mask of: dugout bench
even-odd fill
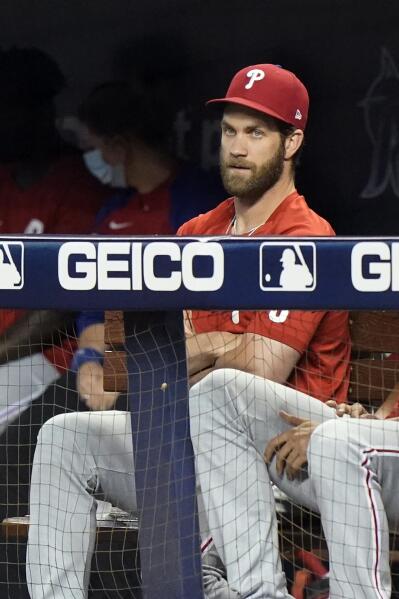
[[[383,402],[399,380],[399,311],[358,311],[350,313],[350,330],[352,345],[352,351],[348,399],[350,403],[359,402],[369,409],[377,409]],[[279,526],[281,553],[285,562],[295,565],[298,550],[303,549],[311,551],[323,559],[327,559],[327,551],[321,530],[320,521],[317,516],[282,499],[279,508]],[[107,347],[104,363],[104,390],[127,392],[128,376],[126,360],[124,319],[122,311],[106,311],[105,316],[105,339]],[[97,545],[102,553],[125,550],[130,553],[133,563],[138,564],[137,537],[137,525],[116,519],[111,523],[98,522],[97,531]],[[22,543],[26,541],[29,523],[27,518],[9,518],[2,523],[2,534],[10,541]],[[399,546],[396,541],[396,537],[392,537],[391,562],[399,563]],[[134,590],[135,594],[125,595],[132,597],[139,597],[139,591]]]

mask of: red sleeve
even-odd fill
[[[185,235],[186,223],[184,223],[184,224],[180,226],[176,233],[177,236],[183,236]]]
[[[192,228],[191,224],[193,219],[191,220],[186,222],[181,225],[177,231],[176,235],[179,236],[183,236],[192,235]]]
[[[253,316],[250,321],[247,328],[247,332],[261,335],[280,342],[293,348],[301,354],[308,349],[311,340],[319,324],[325,313],[320,311],[274,310],[252,312]]]
[[[12,325],[23,316],[26,312],[26,310],[18,309],[0,309],[0,334],[2,334]]]

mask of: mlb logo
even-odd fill
[[[4,290],[21,289],[24,284],[24,273],[23,266],[24,248],[22,242],[0,242],[0,289]]]
[[[315,244],[311,242],[263,242],[260,247],[260,286],[262,290],[269,291],[313,291],[316,287],[316,253]]]

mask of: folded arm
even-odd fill
[[[194,384],[213,370],[224,368],[231,368],[254,374],[261,377],[280,383],[285,383],[289,377],[300,356],[299,352],[282,343],[263,336],[251,333],[235,334],[222,331],[214,331],[196,334],[190,319],[190,313],[186,311],[184,323],[186,339],[187,363],[190,385]],[[109,409],[117,399],[117,394],[103,392],[103,367],[97,362],[88,362],[80,367],[78,374],[78,390],[88,406],[94,409]],[[105,349],[104,334],[104,323],[99,323],[87,327],[82,331],[79,341],[79,348],[93,348],[102,353]]]
[[[300,357],[299,352],[280,342],[253,333],[235,334],[223,332],[212,332],[189,336],[186,341],[190,382],[196,382],[210,371],[223,368],[231,368],[254,374],[261,377],[280,383],[285,383]]]

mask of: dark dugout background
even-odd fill
[[[93,84],[125,73],[161,99],[166,97],[168,105],[160,111],[159,119],[176,117],[174,141],[178,155],[201,163],[207,169],[217,162],[217,125],[213,112],[203,109],[203,102],[208,98],[223,94],[231,77],[237,69],[252,63],[273,62],[292,70],[302,78],[310,91],[311,105],[306,148],[298,175],[298,187],[315,209],[330,220],[339,234],[399,234],[399,1],[392,0],[145,0],[1,0],[2,47],[35,45],[49,52],[57,60],[68,78],[69,88],[59,100],[59,115],[73,114],[79,101]]]

